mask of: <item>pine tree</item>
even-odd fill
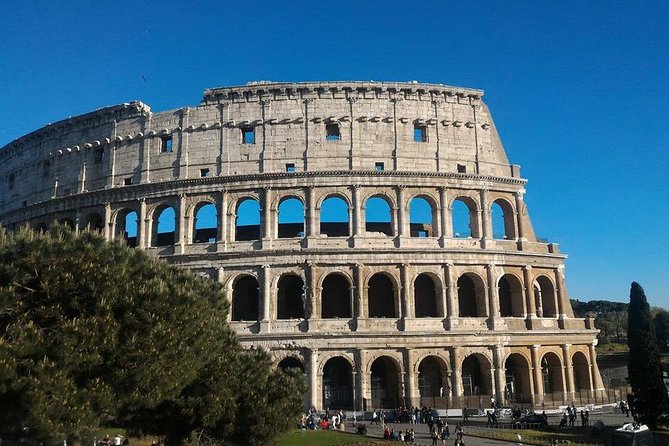
[[[636,420],[654,428],[660,423],[669,409],[669,401],[666,388],[663,381],[659,350],[657,346],[653,321],[651,317],[650,310],[643,288],[634,281],[631,286],[628,325],[628,336],[629,354],[628,373],[632,391],[630,402]]]

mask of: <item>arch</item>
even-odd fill
[[[218,214],[216,205],[210,202],[199,202],[194,209],[193,236],[193,243],[215,243],[218,238]]]
[[[434,355],[430,355],[423,358],[418,365],[418,387],[419,393],[422,398],[427,397],[439,397],[448,395],[448,366],[444,359]]]
[[[435,211],[436,207],[432,199],[424,196],[419,196],[412,198],[409,204],[410,234],[411,237],[434,237],[434,230],[437,226],[436,217],[437,215]]]
[[[401,367],[395,360],[387,356],[381,356],[372,363],[370,368],[371,374],[371,383],[372,405],[375,408],[395,408],[400,406],[401,402]]]
[[[472,273],[465,273],[459,277],[457,282],[458,294],[459,317],[486,317],[485,291],[485,286],[482,279],[476,274]]]
[[[476,201],[469,197],[463,197],[456,197],[451,204],[451,210],[452,232],[454,238],[479,238],[480,236],[478,229],[477,218],[477,211],[478,207]]]
[[[380,195],[376,195],[367,199],[365,203],[365,231],[369,233],[382,233],[388,236],[393,236],[392,214],[391,207],[386,197]]]
[[[368,284],[368,314],[370,318],[378,317],[397,318],[398,314],[396,302],[396,288],[392,280],[385,273],[377,273],[370,278]]]
[[[304,302],[304,283],[301,277],[294,274],[284,274],[279,280],[277,286],[277,319],[302,319],[305,317]]]
[[[244,275],[235,279],[233,283],[232,300],[232,321],[254,321],[259,319],[259,285],[257,280],[254,276]]]
[[[260,240],[260,204],[258,200],[254,198],[243,198],[237,201],[235,215],[235,241],[241,241]]]
[[[534,284],[534,292],[537,311],[537,315],[540,317],[557,317],[555,289],[551,280],[547,277],[542,275],[537,277]]]
[[[505,388],[504,386],[505,399],[507,403],[531,403],[532,397],[531,378],[532,380],[531,369],[529,363],[526,357],[518,353],[511,353],[507,358],[504,365],[505,373]]]
[[[299,369],[303,374],[305,371],[304,365],[300,359],[294,356],[287,356],[278,363],[277,367],[285,372],[291,369]]]
[[[353,369],[351,363],[345,358],[338,355],[327,360],[324,365],[322,375],[323,407],[333,409],[343,409],[348,410],[353,409]]]
[[[138,237],[139,221],[137,212],[130,209],[122,209],[117,213],[115,226],[116,230],[116,237],[122,236],[125,240],[127,245],[131,247],[137,246],[138,242]]]
[[[422,273],[417,276],[414,282],[414,295],[415,315],[417,318],[426,317],[437,317],[439,316],[437,295],[435,281],[428,273]]]
[[[490,371],[491,365],[489,360],[483,355],[478,353],[474,353],[466,357],[462,363],[462,379],[464,394],[465,396],[478,395],[492,395],[491,375]]]
[[[305,220],[304,207],[303,201],[293,196],[281,198],[278,208],[278,238],[287,238],[304,237],[304,224]]]
[[[559,356],[553,352],[546,352],[543,356],[540,362],[542,375],[544,394],[557,393],[561,393],[564,391],[563,384],[563,371],[562,362]]]
[[[523,297],[522,293],[523,287],[521,282],[515,275],[509,274],[505,274],[499,279],[498,284],[499,307],[501,317],[524,317],[524,312]]]
[[[585,353],[578,351],[572,355],[572,360],[574,380],[574,387],[576,391],[580,391],[584,390],[589,391],[592,389],[592,385],[590,377],[590,365]]]
[[[346,237],[350,235],[349,226],[349,203],[340,196],[332,195],[324,199],[321,204],[320,211],[320,234],[330,237]]]
[[[350,283],[345,275],[338,273],[333,273],[326,276],[322,283],[321,300],[321,317],[325,319],[328,318],[352,318],[352,306],[350,288]]]
[[[515,221],[515,213],[512,205],[504,199],[501,198],[494,201],[491,206],[491,216],[492,234],[494,239],[507,239],[512,240],[516,238]]]
[[[104,220],[100,214],[96,212],[92,212],[87,214],[84,220],[83,228],[93,231],[98,232],[102,232],[104,228]]]
[[[170,206],[163,205],[156,208],[153,214],[154,218],[153,219],[152,233],[154,236],[152,239],[152,246],[156,247],[172,245],[175,243],[176,227],[176,214],[174,208]]]
[[[75,224],[73,220],[69,218],[65,217],[63,217],[57,219],[57,223],[61,225],[65,226],[70,229],[73,230],[75,229]]]

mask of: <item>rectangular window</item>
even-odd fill
[[[242,144],[255,144],[255,132],[254,127],[243,127],[241,128],[242,138]]]
[[[98,165],[102,164],[104,153],[104,149],[102,148],[95,150],[95,164]]]
[[[460,173],[466,173],[466,166],[462,164],[458,164],[457,167],[457,172]]]
[[[13,190],[15,185],[15,173],[11,173],[9,176],[8,181],[8,188],[9,190]]]
[[[415,124],[414,127],[414,142],[427,142],[427,127],[424,125],[419,124]]]
[[[47,160],[43,162],[43,166],[42,175],[44,177],[48,177],[50,174],[50,162],[51,161]]]
[[[161,152],[164,153],[169,153],[173,152],[173,141],[172,136],[166,136],[161,138]]]
[[[207,168],[202,168],[204,169],[200,169],[200,176],[203,177],[208,177],[210,172],[211,171]]]
[[[124,185],[131,185],[132,183],[132,178],[125,178],[124,181]]]
[[[341,136],[339,124],[335,123],[327,123],[326,126],[326,140],[329,141],[339,141],[341,140]]]
[[[378,171],[383,171],[384,169],[384,163],[382,162],[376,162],[375,165],[375,170]]]
[[[286,172],[292,173],[296,171],[295,168],[295,164],[293,163],[290,163],[286,164]]]

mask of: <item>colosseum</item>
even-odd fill
[[[112,106],[50,124],[8,144],[0,152],[0,222],[11,229],[27,223],[39,229],[59,220],[78,230],[88,227],[223,284],[231,308],[229,320],[243,345],[266,347],[280,367],[300,367],[310,386],[304,405],[319,408],[363,409],[426,405],[439,408],[488,407],[492,398],[503,403],[550,406],[594,396],[603,390],[595,350],[597,332],[591,319],[574,318],[564,281],[564,259],[556,244],[536,238],[524,199],[526,180],[521,177],[519,166],[509,163],[481,90],[435,84],[370,82],[249,83],[245,86],[207,89],[200,105],[155,113],[141,101]]]

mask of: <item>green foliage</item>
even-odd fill
[[[666,388],[663,381],[659,350],[656,343],[654,326],[643,288],[634,281],[631,286],[629,312],[629,354],[628,373],[632,391],[631,406],[635,419],[652,427],[657,426],[669,410],[669,401]]]
[[[662,353],[669,353],[669,312],[664,310],[660,310],[656,315],[654,320],[655,324],[656,338],[658,347]]]
[[[595,319],[595,325],[600,331],[598,337],[600,344],[615,343],[627,343],[627,322],[628,304],[624,303],[601,300],[595,300],[587,302],[583,302],[576,300],[571,300],[572,306],[576,317],[584,317],[588,315],[594,315]]]
[[[25,230],[12,234],[0,229],[0,438],[13,439],[24,437],[47,443],[59,442],[68,435],[79,434],[85,443],[102,423],[115,422],[142,432],[167,436],[168,443],[178,444],[194,430],[205,427],[213,431],[217,439],[245,444],[265,444],[270,437],[264,429],[238,431],[238,424],[247,422],[248,414],[240,410],[240,400],[266,405],[261,409],[274,417],[262,419],[283,430],[301,408],[303,385],[297,378],[275,371],[265,353],[243,351],[226,321],[227,307],[220,285],[116,243],[109,243],[94,233],[75,234],[63,227],[53,227],[46,234]],[[255,387],[255,379],[265,379]]]

